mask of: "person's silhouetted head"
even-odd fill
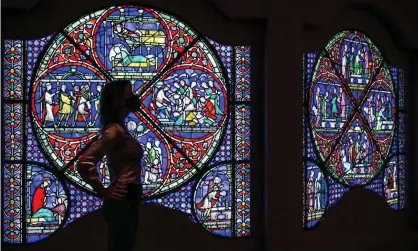
[[[126,80],[119,80],[107,83],[104,87],[101,93],[100,100],[100,110],[101,122],[102,128],[106,128],[110,123],[118,123],[122,125],[126,116],[130,112],[126,104],[128,99],[134,95],[132,92],[132,85],[130,81]]]

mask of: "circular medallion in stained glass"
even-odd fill
[[[369,38],[358,32],[345,31],[336,35],[327,46],[325,50],[319,55],[313,75],[309,101],[309,117],[313,141],[317,152],[330,174],[342,183],[350,186],[363,185],[367,183],[377,175],[383,167],[383,160],[387,158],[394,135],[395,122],[394,115],[396,113],[394,88],[389,69],[379,51]]]
[[[90,142],[96,137],[100,127],[100,95],[105,83],[111,80],[124,79],[132,81],[134,92],[143,102],[140,110],[129,115],[125,122],[129,132],[143,145],[144,153],[141,178],[144,187],[145,197],[169,191],[188,181],[204,166],[215,152],[225,131],[228,115],[228,95],[227,80],[223,66],[207,40],[199,35],[190,27],[168,14],[151,9],[132,5],[107,8],[87,15],[69,25],[52,39],[34,73],[34,79],[31,89],[31,111],[33,127],[41,146],[53,165],[61,170]],[[71,179],[87,189],[92,189],[81,180],[74,166],[70,166],[64,173]],[[98,166],[99,176],[104,184],[109,183],[109,171],[104,159]]]

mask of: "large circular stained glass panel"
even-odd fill
[[[41,146],[54,166],[59,169],[65,169],[66,176],[87,189],[92,189],[80,179],[75,166],[67,164],[90,142],[96,137],[100,128],[99,109],[99,97],[105,83],[110,80],[126,79],[131,81],[134,91],[143,101],[141,110],[129,115],[125,122],[129,131],[143,146],[145,152],[142,165],[142,180],[146,197],[174,189],[193,177],[207,162],[215,152],[224,133],[228,111],[228,91],[226,86],[227,80],[224,69],[209,43],[191,28],[170,15],[152,9],[131,5],[108,8],[92,13],[69,25],[52,39],[36,69],[31,90],[31,107],[32,123]],[[104,160],[97,166],[104,183],[108,182],[109,174]]]
[[[371,40],[363,34],[355,31],[345,31],[336,35],[329,43],[326,48],[318,57],[312,79],[312,85],[309,96],[310,118],[310,125],[312,129],[313,140],[317,153],[323,162],[329,174],[342,183],[350,186],[363,185],[372,180],[381,170],[384,166],[384,161],[388,156],[394,135],[396,107],[394,88],[389,69],[380,52]]]

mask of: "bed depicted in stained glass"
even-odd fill
[[[4,79],[2,87],[2,116],[7,123],[3,124],[4,136],[2,142],[5,147],[2,155],[4,175],[15,175],[16,193],[11,196],[8,183],[3,186],[4,208],[14,208],[4,225],[3,242],[13,244],[34,242],[45,238],[58,229],[66,226],[85,214],[100,208],[101,201],[87,184],[82,181],[77,171],[77,159],[85,147],[96,138],[100,129],[99,101],[101,92],[106,82],[118,79],[126,79],[131,81],[134,93],[142,100],[141,109],[128,115],[125,121],[126,129],[143,145],[144,153],[141,168],[145,203],[155,203],[179,210],[214,234],[233,238],[249,236],[251,227],[250,214],[250,140],[251,134],[250,113],[250,61],[251,49],[247,46],[228,46],[217,43],[204,37],[182,21],[167,13],[134,5],[111,7],[91,13],[68,25],[62,30],[48,37],[30,41],[4,40]],[[30,212],[29,208],[23,210],[31,198],[22,198],[21,191],[34,189],[35,184],[59,191],[60,196],[46,194],[50,215],[39,216],[38,222],[50,221],[54,227],[41,233],[34,230],[23,219],[30,217],[22,214]],[[229,189],[225,198],[205,206],[214,213],[221,208],[226,212],[225,224],[218,228],[209,227],[222,217],[204,213],[195,207],[204,198],[196,197],[208,192],[203,176],[207,178],[216,170]],[[110,185],[110,175],[105,158],[96,165],[100,180],[104,186]],[[33,177],[22,177],[29,168],[43,174],[45,181],[33,181]],[[12,198],[17,202],[24,201],[26,205],[6,203]],[[51,203],[60,204],[58,212]],[[59,203],[50,196],[60,198]]]
[[[121,78],[131,80],[136,94],[142,98],[143,103],[141,112],[136,113],[131,123],[142,123],[148,130],[140,139],[150,138],[142,143],[146,146],[145,161],[149,151],[157,151],[162,159],[155,163],[144,163],[144,190],[150,195],[161,193],[180,185],[192,177],[207,161],[213,154],[224,132],[228,105],[227,98],[227,78],[223,73],[223,68],[218,58],[210,55],[215,53],[202,41],[196,39],[197,34],[169,16],[150,9],[131,6],[117,7],[90,15],[81,21],[68,26],[64,29],[67,34],[58,35],[47,48],[36,71],[32,90],[32,112],[37,135],[45,151],[49,151],[52,162],[58,168],[63,168],[96,134],[100,127],[97,116],[99,92],[108,78],[115,79]],[[67,172],[69,178],[82,184],[74,169],[70,167],[73,172]],[[149,165],[159,165],[158,175],[150,174],[148,170]],[[187,50],[178,61],[173,61],[177,54]],[[149,148],[150,143],[155,146]]]
[[[60,227],[64,220],[68,206],[67,193],[63,184],[60,180],[51,173],[47,171],[42,167],[29,165],[26,171],[26,184],[27,184],[25,193],[26,199],[26,236],[27,242],[35,242],[44,239],[54,232]]]
[[[305,53],[304,58],[304,116],[304,173],[305,177],[304,208],[304,228],[310,228],[316,225],[322,217],[315,217],[312,208],[312,199],[322,195],[332,201],[328,207],[341,197],[343,193],[333,194],[336,189],[326,190],[313,188],[315,172],[311,171],[314,166],[323,173],[325,179],[338,186],[345,187],[363,186],[384,196],[384,190],[388,191],[386,198],[389,204],[396,209],[403,209],[404,201],[395,196],[400,193],[404,194],[404,185],[393,188],[396,183],[392,169],[398,170],[397,176],[404,177],[405,170],[404,163],[398,159],[405,154],[404,144],[399,139],[404,137],[404,121],[399,119],[405,113],[404,102],[404,84],[400,77],[402,71],[394,67],[390,67],[377,47],[366,35],[357,31],[343,31],[334,36],[320,53]],[[397,191],[389,193],[390,188]]]

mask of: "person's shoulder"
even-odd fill
[[[124,131],[123,127],[120,125],[116,123],[111,123],[104,128],[103,127],[103,132],[106,133],[110,133],[116,136],[117,135],[123,135]]]

